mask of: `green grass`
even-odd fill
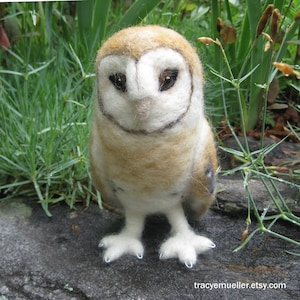
[[[37,198],[49,216],[50,214],[48,207],[51,203],[64,200],[73,208],[76,201],[83,198],[88,200],[86,195],[90,195],[91,188],[89,178],[87,155],[89,125],[91,117],[90,108],[93,98],[93,77],[84,77],[79,66],[67,49],[62,49],[51,60],[38,62],[34,65],[25,64],[21,57],[16,58],[11,56],[7,62],[9,70],[0,70],[1,78],[1,120],[0,137],[3,142],[0,147],[1,173],[1,188],[7,196],[17,196],[22,195]],[[23,70],[19,69],[23,63]]]
[[[228,78],[214,71],[213,74],[221,80],[223,105],[226,122],[231,133],[239,147],[239,150],[222,147],[220,148],[232,155],[242,163],[239,166],[230,170],[223,172],[224,175],[230,175],[236,173],[240,173],[243,179],[243,184],[248,197],[248,215],[246,221],[246,225],[245,234],[242,243],[234,250],[237,251],[244,247],[257,232],[266,233],[274,237],[280,238],[293,244],[299,247],[300,242],[283,235],[272,230],[273,225],[280,219],[300,227],[300,217],[295,215],[291,209],[286,203],[279,190],[276,185],[277,182],[283,183],[290,187],[300,190],[299,177],[299,170],[292,171],[284,179],[284,174],[277,174],[272,172],[272,167],[267,167],[264,162],[265,157],[277,147],[279,143],[264,147],[263,144],[264,139],[261,137],[261,147],[258,151],[251,152],[248,142],[246,130],[246,121],[244,117],[245,109],[245,105],[241,90],[241,85],[255,72],[258,67],[256,67],[247,74],[242,77],[235,77],[222,44],[218,39],[214,40],[211,39],[209,42],[218,46],[223,58],[224,62],[228,69]],[[257,208],[256,203],[248,183],[254,178],[259,178],[269,195],[272,203],[277,208],[277,214],[268,215],[268,207],[265,208],[261,215]],[[238,138],[236,133],[231,124],[227,106],[226,92],[223,87],[223,83],[231,83],[232,89],[236,94],[238,107],[235,108],[240,112],[241,120],[241,129],[243,136],[244,143],[242,144]],[[251,223],[251,217],[253,213],[258,223],[257,227],[252,233],[248,235],[248,228]],[[290,126],[292,134],[300,141],[298,133]],[[299,202],[299,199],[294,200]],[[280,175],[280,177],[275,176]]]
[[[1,120],[0,137],[4,142],[0,144],[0,189],[2,198],[24,196],[40,202],[47,215],[51,216],[51,205],[64,200],[71,208],[75,208],[78,201],[84,202],[88,205],[91,199],[96,199],[101,206],[101,196],[92,189],[88,159],[88,146],[94,94],[94,62],[96,51],[106,36],[127,25],[140,23],[155,23],[172,27],[181,26],[177,19],[182,13],[183,1],[138,0],[125,10],[125,1],[121,0],[117,2],[87,1],[77,3],[77,15],[72,14],[72,7],[67,3],[12,3],[6,5],[5,17],[2,13],[2,21],[14,24],[18,29],[17,42],[6,51],[0,51],[0,101],[1,105],[0,116]],[[187,11],[184,20],[191,39],[196,40],[196,29],[191,35],[191,30],[198,18],[204,15],[205,9],[197,18],[189,19],[192,10]],[[154,8],[153,12],[148,14]]]
[[[21,36],[16,44],[7,50],[0,52],[1,67],[0,72],[0,101],[1,105],[0,116],[1,120],[0,137],[3,142],[0,146],[0,190],[3,198],[23,196],[32,198],[40,202],[47,215],[51,215],[50,205],[64,200],[73,209],[77,201],[83,201],[88,205],[92,198],[97,200],[101,207],[101,196],[92,189],[88,159],[88,146],[94,94],[94,61],[97,49],[107,34],[103,27],[107,25],[107,17],[101,24],[96,21],[104,19],[106,10],[107,16],[110,8],[110,1],[105,1],[105,10],[91,18],[87,15],[99,11],[102,1],[77,3],[79,12],[78,17],[70,15],[68,3],[35,3],[31,4],[17,3],[7,5],[8,17],[2,17],[4,21],[13,20],[15,24],[19,24]],[[134,9],[135,19],[131,13],[115,16],[119,21],[135,23],[138,16],[143,17],[158,1],[148,1],[145,8],[140,5],[144,2],[140,0]]]
[[[228,69],[221,56],[219,47],[216,44],[209,47],[202,47],[210,68],[214,71],[228,78],[232,75],[238,80],[250,74],[247,79],[243,81],[240,91],[240,96],[243,103],[243,109],[242,114],[235,109],[238,105],[239,100],[236,96],[235,91],[232,95],[232,85],[225,82],[223,84],[226,90],[226,95],[231,101],[228,111],[231,123],[240,128],[244,125],[247,130],[252,130],[258,128],[264,128],[265,106],[266,102],[265,97],[268,90],[269,86],[276,75],[276,70],[272,63],[278,61],[283,61],[295,66],[299,64],[296,53],[297,49],[300,19],[294,19],[299,11],[300,0],[296,0],[292,1],[284,0],[265,1],[263,6],[261,0],[255,0],[243,1],[239,4],[235,5],[231,5],[228,0],[223,1],[212,1],[211,12],[211,24],[208,36],[214,39],[218,38],[222,42],[232,74],[228,74]],[[274,7],[274,11],[279,9],[281,17],[276,24],[277,34],[272,36],[273,40],[268,51],[264,51],[267,40],[261,32],[257,36],[257,28],[261,17],[266,8],[271,3]],[[216,26],[218,16],[227,24],[229,20],[233,29],[236,30],[236,38],[233,43],[226,44],[222,40]],[[219,93],[215,95],[211,94],[213,104],[218,107],[222,107],[222,100],[221,88],[218,88]],[[271,35],[271,30],[272,16],[270,16],[267,23],[262,29],[263,32]],[[209,76],[215,85],[216,81]],[[206,36],[204,31],[200,36]],[[240,120],[242,115],[244,120]],[[282,84],[286,81],[281,80]],[[296,80],[294,77],[294,84]]]

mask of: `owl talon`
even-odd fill
[[[139,253],[138,255],[137,253],[137,258],[139,259],[143,259],[143,254]]]
[[[162,260],[166,259],[165,255],[163,254],[165,253],[160,253],[159,255],[159,259]]]
[[[110,258],[106,257],[104,258],[104,262],[108,264],[109,263],[111,262]]]
[[[123,233],[119,233],[121,234],[108,236],[102,239],[99,244],[99,248],[106,248],[104,255],[104,260],[107,264],[117,259],[126,254],[130,254],[135,256],[139,259],[143,258],[144,249],[142,244],[139,239],[129,236]]]
[[[211,249],[212,249],[216,247],[216,244],[212,242],[208,245]]]
[[[190,269],[193,267],[193,263],[190,261],[185,261],[185,266]]]
[[[211,248],[215,248],[215,244],[207,238],[202,236],[197,235],[189,230],[186,234],[178,234],[174,236],[169,238],[166,242],[163,243],[160,249],[160,253],[159,258],[162,259],[174,258],[178,258],[180,262],[184,263],[187,268],[192,268],[196,262],[197,258],[197,254],[199,254]]]

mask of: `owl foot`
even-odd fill
[[[215,244],[207,238],[203,236],[197,235],[194,232],[190,231],[184,234],[178,233],[174,236],[169,238],[166,242],[163,243],[160,249],[160,259],[178,258],[180,262],[184,263],[187,268],[192,268],[197,260],[197,255],[211,248],[215,248]]]
[[[116,235],[111,235],[106,237],[101,240],[98,246],[106,249],[104,253],[103,259],[107,264],[113,261],[126,254],[130,254],[135,256],[139,259],[143,259],[144,248],[140,240],[134,237],[130,237],[122,232]]]

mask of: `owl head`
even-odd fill
[[[173,30],[158,26],[138,26],[124,29],[116,33],[106,41],[97,53],[96,66],[97,94],[97,103],[100,113],[124,131],[145,134],[160,132],[174,127],[181,122],[195,122],[203,117],[203,80],[201,63],[195,50],[186,39]]]

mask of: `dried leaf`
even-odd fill
[[[286,104],[279,103],[275,103],[273,104],[268,106],[268,109],[272,110],[276,110],[287,109],[288,107],[288,105]]]
[[[72,224],[71,227],[73,232],[75,233],[79,233],[81,230],[79,226],[74,224]]]
[[[220,32],[220,36],[224,44],[231,44],[235,42],[236,38],[236,29],[232,26],[224,26],[224,27]]]
[[[289,65],[285,63],[279,62],[273,62],[273,65],[286,76],[288,76],[294,74],[294,72],[293,68]]]
[[[220,33],[223,28],[224,28],[224,24],[221,18],[219,16],[217,19],[217,29],[219,33]]]
[[[267,97],[267,100],[269,103],[273,103],[276,99],[279,93],[279,83],[277,78],[274,78],[270,84]]]
[[[230,21],[227,20],[223,22],[221,18],[219,16],[217,19],[217,29],[220,34],[220,37],[224,44],[231,44],[235,42],[236,38],[236,30],[233,26]]]
[[[211,38],[207,37],[199,37],[197,40],[204,44],[208,45],[216,42]]]
[[[247,227],[242,234],[241,242],[244,242],[248,236],[248,225]]]
[[[269,41],[267,41],[264,48],[264,52],[267,52],[270,48],[271,45]]]
[[[298,124],[299,120],[299,115],[297,110],[293,107],[292,106],[288,106],[288,107],[285,112],[284,115],[285,119],[289,121],[294,124]]]
[[[262,34],[268,41],[273,43],[273,41],[270,35],[264,32],[262,32]]]

